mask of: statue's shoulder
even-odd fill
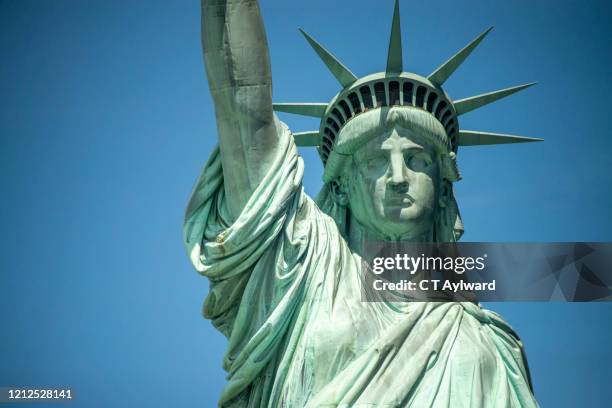
[[[344,224],[345,215],[342,210],[330,205],[325,199],[321,200],[321,193],[315,200],[302,191],[298,210],[296,216],[296,221],[303,221],[309,224],[310,234],[315,233],[314,238],[319,239],[324,239],[338,248],[348,248],[342,228]]]

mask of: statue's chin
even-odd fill
[[[383,237],[394,240],[408,241],[416,239],[420,240],[431,232],[433,225],[433,221],[427,218],[418,217],[414,217],[413,214],[400,212],[396,215],[383,217],[377,223],[376,221],[367,223],[368,229],[373,230],[377,236]]]
[[[416,227],[423,224],[431,223],[427,213],[424,208],[415,203],[401,206],[389,206],[384,208],[383,213],[384,220],[390,223],[398,223],[406,226],[407,225]]]
[[[408,241],[416,239],[420,240],[431,232],[433,227],[434,221],[433,212],[427,207],[415,202],[398,205],[392,205],[379,203],[369,211],[352,211],[351,214],[358,223],[353,228],[361,228],[372,233],[366,235],[373,239],[385,239]]]
[[[399,208],[386,208],[384,215],[384,222],[379,224],[387,231],[380,231],[386,235],[391,235],[395,237],[400,237],[404,240],[409,240],[415,238],[419,238],[431,231],[433,224],[433,220],[428,211],[416,204],[413,204]]]

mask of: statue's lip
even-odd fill
[[[390,196],[386,199],[386,201],[389,205],[404,206],[408,207],[408,206],[412,205],[415,201],[415,199],[405,192],[404,194],[394,194]]]

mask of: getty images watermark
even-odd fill
[[[400,254],[390,257],[377,256],[372,259],[371,270],[375,275],[381,275],[386,272],[401,272],[411,277],[397,281],[388,281],[384,279],[375,279],[373,283],[373,289],[377,291],[389,290],[394,291],[441,291],[450,292],[481,291],[485,290],[494,291],[496,283],[495,278],[488,282],[468,282],[462,279],[455,281],[444,279],[426,279],[424,274],[431,275],[438,272],[450,274],[462,275],[467,272],[486,270],[487,253],[477,257],[467,256],[427,256],[423,253],[418,256],[412,256],[406,253]]]
[[[362,267],[362,301],[582,301],[612,301],[612,244],[608,243],[402,243],[376,242],[368,242],[364,247]]]

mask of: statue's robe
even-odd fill
[[[204,303],[204,314],[230,341],[223,363],[229,379],[218,402],[220,407],[369,407],[466,407],[536,407],[522,345],[515,333],[499,315],[471,303],[414,302],[406,303],[362,302],[360,288],[361,258],[351,251],[332,218],[323,213],[302,190],[303,164],[287,127],[279,125],[280,146],[274,163],[236,220],[231,223],[224,192],[221,160],[218,148],[214,151],[196,184],[188,207],[184,226],[186,246],[196,270],[210,279],[210,291]]]

